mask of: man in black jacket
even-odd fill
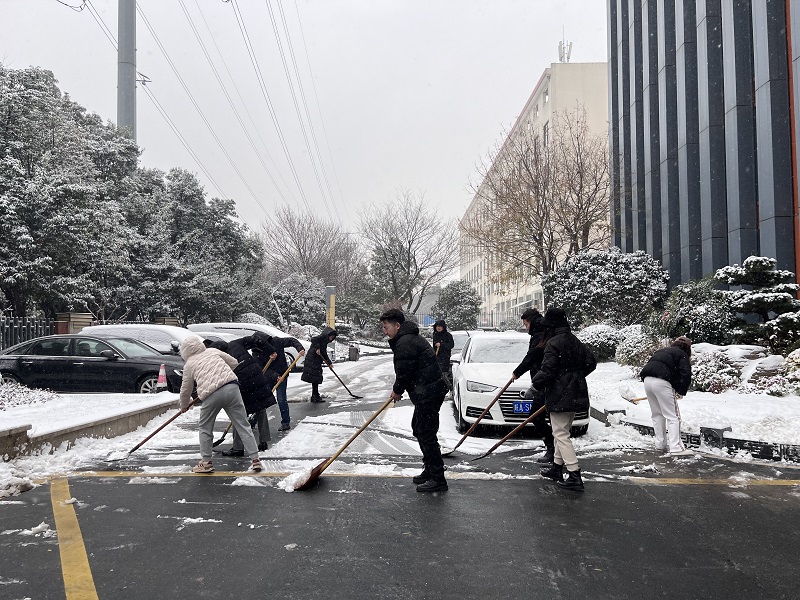
[[[528,308],[521,315],[521,319],[530,337],[528,352],[516,369],[512,372],[512,380],[516,380],[529,371],[532,381],[541,366],[544,350],[540,345],[545,328],[541,324],[542,316],[536,308]],[[537,463],[548,464],[553,463],[554,455],[554,440],[552,430],[545,414],[542,413],[532,421],[538,432],[541,432],[546,450],[544,455],[537,459]],[[545,404],[543,394],[539,393],[532,386],[526,391],[525,400],[531,402],[531,413],[537,410]]]
[[[304,356],[305,350],[300,341],[293,337],[282,337],[272,336],[263,332],[257,331],[253,334],[254,344],[252,355],[262,368],[266,365],[273,353],[275,357],[264,375],[271,389],[288,369],[285,348],[292,346],[298,352],[298,357]],[[287,396],[288,375],[275,390],[277,401],[281,416],[281,423],[279,431],[286,431],[290,429],[290,415]]]
[[[321,398],[317,387],[323,382],[323,364],[329,365],[331,361],[327,353],[327,346],[334,341],[338,334],[335,329],[325,326],[320,334],[311,339],[311,346],[305,360],[301,380],[312,384],[312,393],[310,402],[315,403],[322,403],[326,401]]]
[[[452,348],[454,347],[454,341],[452,335],[447,329],[446,321],[442,320],[437,320],[434,324],[434,330],[432,336],[433,344],[436,354],[437,360],[443,373],[452,387],[452,376],[450,360]]]
[[[394,366],[396,378],[392,388],[391,398],[397,403],[406,391],[415,407],[411,423],[413,435],[417,438],[423,457],[424,470],[412,479],[418,492],[432,492],[447,491],[448,485],[444,476],[444,465],[437,437],[439,425],[439,412],[448,388],[438,364],[435,353],[431,346],[419,333],[419,328],[415,323],[405,320],[404,314],[398,309],[389,309],[380,316],[384,332],[389,338],[389,344],[394,354]]]

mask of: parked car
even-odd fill
[[[463,432],[475,421],[494,398],[499,390],[508,383],[514,369],[523,359],[527,351],[530,339],[528,335],[513,331],[503,332],[485,332],[469,337],[459,357],[453,360],[454,414],[459,431]],[[525,420],[532,412],[531,402],[524,400],[525,392],[531,386],[530,375],[526,373],[508,386],[498,401],[480,423],[490,425],[515,426]],[[571,432],[573,436],[582,435],[588,430],[589,418],[588,410],[576,413]]]
[[[263,332],[271,336],[282,337],[295,337],[274,327],[267,325],[250,323],[228,322],[218,322],[214,323],[206,323],[192,324],[188,326],[189,330],[200,335],[200,332],[216,332],[232,334],[238,338],[251,335],[257,331]],[[288,346],[285,350],[287,362],[290,364],[294,361],[298,353],[296,349]],[[298,340],[308,353],[311,343],[305,340]],[[304,357],[301,357],[295,366],[295,370],[301,370],[304,363]]]
[[[116,324],[88,326],[82,329],[81,333],[102,337],[126,337],[138,340],[148,345],[165,355],[179,355],[179,347],[185,338],[193,334],[190,330],[181,327],[166,325],[139,323],[130,324]]]
[[[177,392],[180,388],[184,361],[179,357],[162,355],[150,346],[132,338],[91,336],[80,334],[47,336],[33,339],[4,350],[0,354],[0,382],[16,382],[29,387],[68,392],[130,392],[147,393],[155,390],[161,364],[165,364],[168,391]]]

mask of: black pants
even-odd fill
[[[551,426],[547,420],[547,411],[542,411],[537,417],[533,419],[532,423],[537,432],[542,435],[544,444],[548,450],[554,450],[554,438]],[[525,399],[532,402],[531,410],[534,412],[545,405],[544,394],[536,394],[530,387],[526,392]]]
[[[411,424],[413,435],[417,438],[423,457],[423,465],[433,476],[441,476],[444,471],[444,465],[437,437],[439,426],[439,413],[444,397],[423,404],[415,405]]]

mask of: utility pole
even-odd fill
[[[117,126],[124,130],[127,136],[136,141],[136,4],[136,0],[119,0],[118,5],[118,83],[117,106]]]

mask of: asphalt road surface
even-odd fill
[[[312,490],[288,494],[276,486],[285,473],[273,470],[281,461],[267,460],[267,472],[254,476],[245,474],[242,460],[215,458],[216,473],[211,477],[186,473],[187,456],[196,457],[197,446],[165,450],[170,457],[156,474],[144,468],[154,460],[133,458],[115,470],[100,462],[93,470],[56,478],[0,504],[0,599],[280,598],[385,599],[544,598],[798,598],[800,583],[797,524],[800,513],[800,469],[792,465],[756,462],[741,463],[709,456],[687,460],[664,459],[644,450],[580,456],[587,488],[584,494],[565,492],[539,477],[531,448],[512,450],[464,467],[471,457],[458,454],[448,459],[450,491],[434,495],[417,493],[409,477],[326,473]],[[343,456],[343,463],[419,465],[419,456],[396,454],[390,454]],[[348,376],[354,393],[378,385],[368,375],[382,359],[372,359]],[[342,408],[295,403],[291,405],[294,421],[309,415],[342,412]],[[389,381],[382,382],[385,394],[346,409],[365,414],[375,410],[388,393]],[[336,389],[327,379],[323,391]],[[33,534],[39,523],[50,527]]]

